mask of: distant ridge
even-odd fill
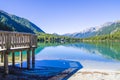
[[[35,24],[24,18],[19,17],[15,15],[10,14],[1,10],[0,11],[0,30],[9,31],[25,32],[28,33],[35,33],[40,32],[44,33],[44,31],[37,26]]]
[[[87,38],[95,36],[104,35],[109,34],[113,34],[117,31],[120,30],[120,21],[117,21],[113,22],[108,22],[104,24],[99,27],[92,27],[81,32],[77,32],[72,34],[68,33],[70,34],[65,34],[62,36],[67,36],[75,38]]]

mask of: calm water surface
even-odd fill
[[[71,73],[74,74],[77,70],[82,69],[96,69],[113,70],[120,70],[120,43],[111,43],[105,42],[103,43],[74,43],[66,44],[48,43],[38,43],[38,47],[35,52],[35,61],[36,59],[35,65],[35,69],[40,69],[40,71],[25,71],[24,73],[40,75],[53,76],[57,75],[61,73],[66,72],[71,70],[70,74]],[[26,62],[23,62],[23,67],[26,67]],[[50,79],[52,80],[54,78]],[[69,76],[70,78],[70,75]]]
[[[105,42],[107,43],[103,42],[105,43],[78,43],[58,45],[56,44],[48,44],[46,47],[46,45],[41,43],[40,45],[39,43],[39,47],[36,50],[36,60],[68,60],[81,62],[79,63],[84,67],[82,68],[95,69],[107,69],[116,70],[120,70],[120,44],[119,42],[114,43],[110,42],[112,43]],[[53,65],[56,66],[58,65]]]

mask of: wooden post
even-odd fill
[[[32,68],[36,67],[35,66],[35,50],[36,49],[32,48]]]
[[[3,51],[1,54],[1,63],[3,63]]]
[[[30,50],[27,50],[27,69],[30,69]]]
[[[20,51],[20,66],[22,69],[22,63],[23,59],[22,58],[22,51]]]
[[[13,51],[12,56],[12,65],[14,68],[15,64],[15,53]]]
[[[5,51],[4,54],[4,73],[7,74],[9,73],[8,62],[8,51]]]
[[[10,33],[6,32],[6,33],[5,37],[6,35],[5,40],[5,44],[6,48],[5,46],[6,50],[4,53],[4,73],[7,74],[9,73],[8,64],[8,56],[11,45],[11,40]]]

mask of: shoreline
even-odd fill
[[[55,67],[54,65],[50,64],[43,64],[43,62],[48,63],[54,63],[54,60],[50,60],[46,61],[40,62],[41,65],[38,66],[41,66],[40,70],[32,70],[28,71],[24,69],[22,70],[21,68],[17,69],[19,68],[12,68],[10,74],[5,77],[4,76],[3,74],[0,74],[0,79],[3,80],[18,80],[16,79],[21,80],[34,80],[38,79],[39,80],[39,79],[44,80],[44,79],[55,80],[62,79],[62,78],[66,80],[119,80],[120,78],[120,64],[119,64],[115,62],[106,62],[108,63],[101,61],[101,62],[90,60],[83,60],[79,61],[71,60],[67,60],[70,65],[69,69],[64,69],[63,64],[62,67],[58,67],[58,66],[62,66],[60,64],[56,64],[59,65]],[[78,67],[74,61],[79,63],[84,66],[82,67],[84,68],[76,68]],[[50,76],[51,73],[54,72],[56,73],[57,69],[59,73],[60,72],[60,74],[57,74],[52,76],[52,75]],[[60,60],[60,62],[59,61],[58,59],[57,62],[60,63],[61,63],[66,62],[64,60]],[[71,75],[68,74],[74,71],[75,68],[76,70],[76,72]],[[37,65],[37,61],[40,61],[36,59],[36,63]],[[61,73],[59,70],[61,69]],[[43,60],[39,60],[41,61]],[[33,74],[35,75],[32,75]],[[47,75],[44,75],[45,74]]]
[[[120,78],[120,70],[111,70],[109,69],[107,70],[103,68],[104,69],[92,69],[85,68],[78,70],[78,71],[68,78],[66,79],[69,80],[119,80]],[[24,71],[19,69],[15,71],[12,71],[13,72],[5,77],[1,72],[0,77],[0,79],[3,80],[9,80],[7,79],[12,80],[18,80],[16,79],[21,80],[34,80],[39,79],[37,80],[42,79],[42,80],[46,79],[51,80],[61,79],[67,75],[68,75],[71,70],[72,72],[72,69],[70,69],[66,70],[58,75],[49,77],[40,75],[38,76],[39,75],[34,75],[34,77],[31,73],[31,75],[25,74],[21,73],[23,74],[16,72],[19,71],[19,72]],[[49,71],[48,69],[50,68],[46,68],[45,72],[46,71],[48,70]],[[43,69],[39,70],[42,71],[42,70]],[[14,70],[14,68],[12,69]],[[57,67],[56,69],[58,69]]]
[[[80,70],[79,70],[68,79],[69,80],[119,80],[120,78],[120,71],[109,70],[99,69],[82,69]]]

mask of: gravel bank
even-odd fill
[[[100,70],[92,70],[86,69],[82,69],[77,72],[72,76],[67,80],[120,80],[120,71],[114,71]]]

